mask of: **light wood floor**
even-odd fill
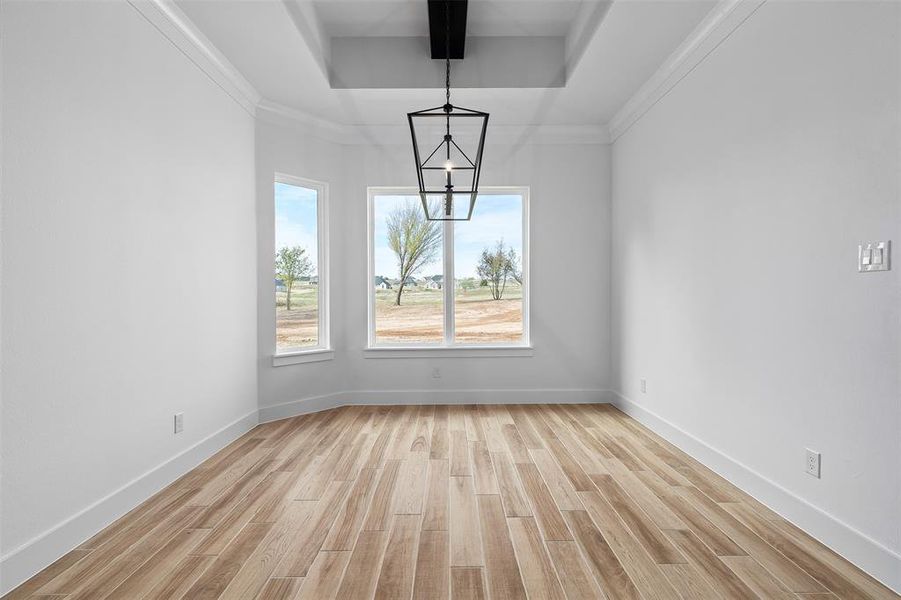
[[[493,598],[751,598],[809,600],[898,597],[786,521],[612,407],[593,405],[349,407],[261,425],[6,596],[17,599],[46,596],[71,599],[240,599]]]

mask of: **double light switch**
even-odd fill
[[[890,255],[891,241],[882,241],[880,242],[870,242],[859,245],[859,252],[858,271],[863,272],[886,271],[890,270]]]

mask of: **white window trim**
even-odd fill
[[[373,359],[394,358],[426,358],[430,357],[441,358],[503,357],[532,357],[535,350],[530,346],[514,345],[500,346],[485,345],[429,346],[381,346],[366,348],[364,352],[364,357]]]
[[[273,355],[272,360],[273,367],[277,367],[314,362],[328,361],[334,359],[334,351],[330,349],[312,349],[293,352],[285,352]]]
[[[528,186],[507,186],[481,187],[479,195],[519,194],[523,199],[522,226],[523,318],[523,336],[521,341],[513,343],[475,344],[455,344],[453,340],[455,309],[454,286],[445,284],[454,279],[449,275],[454,272],[453,221],[443,222],[444,266],[444,311],[445,336],[442,343],[376,343],[375,328],[375,295],[372,288],[375,275],[374,270],[374,197],[382,195],[407,195],[418,196],[418,189],[410,187],[393,187],[371,186],[367,188],[367,279],[366,283],[368,324],[367,346],[363,353],[365,358],[418,358],[437,356],[450,358],[461,357],[508,357],[533,355],[530,333],[530,239],[529,196],[530,190]]]
[[[275,367],[334,359],[334,352],[331,346],[330,336],[329,249],[329,230],[328,223],[329,189],[328,183],[277,172],[274,176],[274,182],[314,189],[317,193],[317,275],[319,279],[317,292],[318,306],[318,344],[314,346],[305,346],[293,348],[277,349],[275,335],[271,337],[272,351],[272,363]],[[277,324],[273,322],[273,335],[276,330]],[[273,227],[273,241],[275,238],[275,221]]]

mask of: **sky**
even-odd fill
[[[521,260],[522,251],[522,201],[520,195],[502,195],[486,194],[478,197],[471,221],[454,222],[455,278],[477,277],[476,268],[479,256],[485,247],[494,247],[499,240],[503,239],[505,245],[514,247]],[[404,202],[410,202],[421,205],[418,195],[408,196],[379,196],[375,198],[374,257],[374,274],[392,278],[398,278],[398,266],[396,256],[387,245],[387,235],[386,218],[393,208]],[[415,276],[420,277],[443,273],[441,259],[422,268]]]
[[[317,260],[317,192],[313,189],[277,182],[275,186],[275,244],[277,249],[286,246],[290,247],[299,245],[305,249],[313,268],[312,274],[316,274]]]

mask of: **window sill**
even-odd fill
[[[334,357],[334,350],[328,349],[311,349],[277,354],[272,357],[272,367],[279,367],[305,363],[318,362],[332,360]]]
[[[395,347],[386,346],[382,347],[371,347],[363,350],[364,358],[370,359],[397,358],[427,358],[431,357],[446,358],[529,357],[533,356],[533,348],[529,346],[484,346],[430,347]]]

